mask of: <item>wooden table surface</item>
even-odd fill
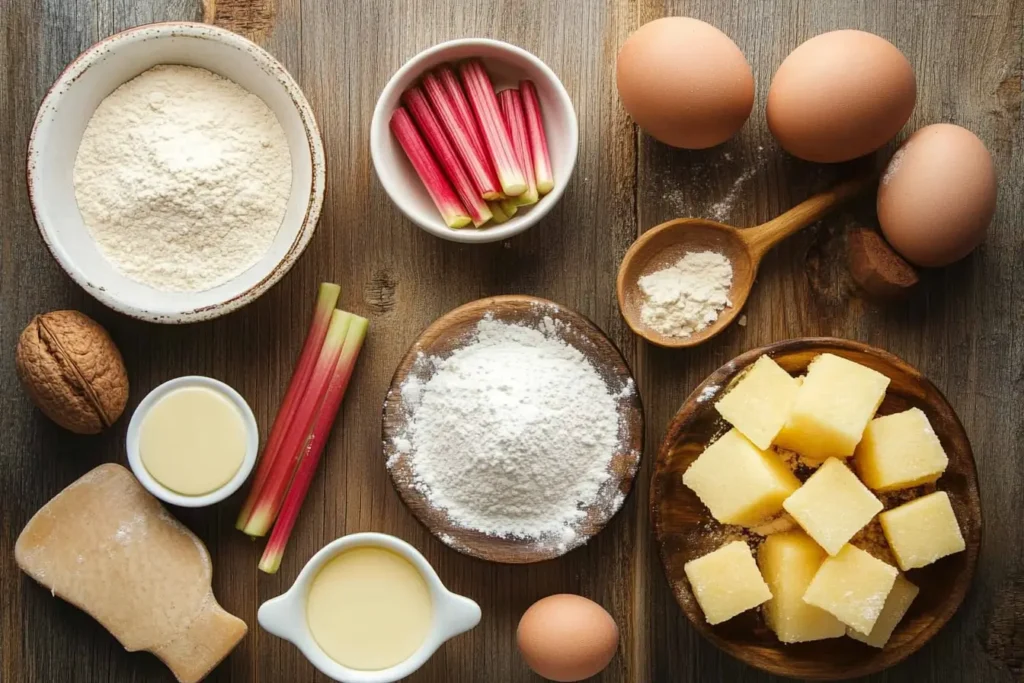
[[[208,511],[174,511],[208,546],[214,560],[214,589],[222,604],[250,624],[250,634],[209,680],[290,682],[324,680],[291,645],[261,632],[254,620],[258,603],[283,591],[315,550],[340,535],[369,529],[399,535],[423,551],[450,588],[478,600],[485,614],[480,627],[443,647],[411,682],[456,683],[536,680],[516,652],[513,636],[519,616],[532,601],[555,592],[582,593],[608,608],[623,634],[619,652],[600,682],[764,681],[770,678],[730,659],[697,636],[672,599],[652,545],[647,509],[651,460],[666,425],[689,390],[725,361],[753,346],[796,336],[832,335],[865,341],[900,355],[932,378],[959,412],[976,452],[987,525],[976,584],[955,619],[917,655],[875,681],[1020,681],[1024,675],[1024,424],[1019,395],[1024,385],[1024,248],[1024,125],[1020,116],[1024,3],[1019,0],[564,0],[344,0],[222,0],[204,9],[197,0],[13,0],[0,4],[0,208],[0,397],[0,682],[171,681],[170,673],[149,653],[130,654],[90,618],[33,583],[14,567],[12,545],[29,516],[72,480],[103,461],[124,461],[125,417],[101,437],[77,437],[61,431],[34,410],[17,384],[12,356],[18,333],[34,314],[60,308],[81,308],[108,328],[124,353],[132,384],[129,412],[152,387],[179,374],[207,374],[228,382],[246,396],[264,430],[269,426],[301,344],[317,281],[341,282],[343,306],[372,318],[370,336],[340,419],[278,575],[264,576],[255,568],[261,547],[233,529],[239,497]],[[150,21],[203,18],[251,35],[279,58],[300,82],[322,126],[330,182],[319,230],[296,267],[259,301],[220,320],[180,328],[140,323],[107,310],[74,285],[47,252],[34,226],[25,188],[25,146],[37,104],[62,68],[91,43],[116,31]],[[506,293],[533,294],[558,301],[590,317],[619,345],[635,372],[646,409],[648,446],[635,491],[610,526],[586,547],[539,566],[503,566],[470,559],[446,548],[415,521],[392,488],[381,458],[379,408],[394,367],[422,328],[449,309],[478,297]],[[962,124],[979,134],[993,153],[1000,179],[998,212],[986,243],[966,261],[926,275],[909,301],[885,307],[868,304],[854,292],[844,268],[844,228],[873,218],[870,200],[810,228],[768,256],[746,311],[746,323],[689,352],[655,349],[631,335],[618,313],[613,284],[622,253],[639,233],[669,218],[693,214],[753,226],[840,178],[845,169],[809,165],[782,154],[764,125],[763,102],[773,71],[792,48],[819,32],[852,26],[890,38],[912,60],[918,77],[918,104],[906,131],[940,120]],[[465,36],[500,37],[536,53],[561,76],[577,108],[582,142],[576,171],[561,202],[541,225],[509,242],[480,246],[443,242],[417,229],[392,206],[372,172],[367,133],[373,105],[385,81],[407,58],[438,41]],[[703,153],[672,150],[638,134],[616,98],[614,55],[629,33],[647,20],[674,13],[706,19],[736,39],[755,69],[758,105],[739,137]]]

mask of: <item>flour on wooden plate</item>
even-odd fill
[[[453,524],[496,536],[550,541],[562,550],[577,544],[577,526],[586,516],[585,508],[607,497],[603,504],[617,507],[623,500],[616,487],[609,487],[611,458],[621,447],[618,403],[636,390],[631,380],[621,387],[609,387],[596,368],[579,350],[564,341],[558,334],[565,324],[546,315],[536,329],[486,318],[480,321],[471,340],[446,358],[422,356],[401,388],[402,403],[408,411],[406,432],[394,440],[391,467],[401,458],[407,459],[415,485],[435,507],[445,510]]]
[[[290,153],[283,129],[274,114],[261,99],[232,82],[201,68],[160,64],[118,88],[99,104],[86,129],[74,164],[74,183],[77,203],[85,223],[104,256],[127,277],[164,291],[202,291],[226,282],[254,265],[266,253],[281,225],[290,192],[292,173]]]

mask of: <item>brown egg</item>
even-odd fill
[[[995,173],[991,156],[983,142],[969,130],[952,124],[934,124],[918,130],[903,144],[890,161],[880,183],[877,200],[878,219],[883,233],[891,245],[910,262],[927,267],[945,266],[966,256],[982,241],[995,212],[997,190]]]
[[[671,146],[692,149],[701,149],[718,145],[731,137],[741,128],[751,112],[754,96],[754,83],[751,68],[737,45],[725,34],[709,24],[692,18],[666,17],[646,23],[629,37],[618,54],[616,75],[618,91],[625,108],[639,126],[653,137]]]
[[[768,126],[783,148],[795,156],[814,162],[841,162],[868,154],[887,144],[908,121],[916,102],[916,79],[911,65],[897,48],[881,37],[857,30],[840,30],[819,35],[801,44],[783,62],[776,73],[768,93],[766,112]]]
[[[596,603],[580,596],[569,594],[557,594],[539,600],[525,612],[518,625],[517,640],[519,649],[529,667],[540,676],[552,681],[563,682],[581,681],[597,674],[608,666],[618,647],[619,635],[617,626],[609,613]]]

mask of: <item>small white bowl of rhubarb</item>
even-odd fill
[[[476,243],[500,241],[520,233],[537,223],[559,200],[574,169],[578,148],[578,125],[574,107],[564,87],[552,70],[534,55],[514,45],[490,39],[460,39],[436,45],[411,58],[387,83],[376,105],[371,124],[371,154],[380,183],[401,211],[425,231],[452,241]]]

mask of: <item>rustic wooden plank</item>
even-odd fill
[[[999,210],[986,245],[964,263],[924,276],[925,283],[906,303],[885,307],[868,304],[856,294],[845,271],[845,225],[873,220],[873,204],[869,199],[795,237],[767,257],[746,309],[748,321],[689,353],[643,347],[643,385],[651,441],[658,438],[690,388],[725,361],[747,348],[795,336],[832,335],[865,341],[897,353],[933,379],[959,412],[975,447],[987,520],[982,558],[974,590],[958,616],[920,654],[879,679],[904,680],[1006,680],[1021,674],[1021,659],[1010,644],[1020,637],[1020,603],[1005,608],[996,596],[1020,586],[1022,533],[1017,526],[998,523],[1005,511],[1020,510],[1021,468],[1014,454],[1023,427],[1020,416],[1009,409],[1019,380],[1022,345],[1012,331],[1020,321],[1020,281],[1021,159],[1013,154],[1024,133],[1020,120],[1021,2],[946,1],[927,4],[867,0],[849,3],[821,3],[786,0],[731,3],[697,0],[648,4],[647,15],[689,15],[711,22],[734,38],[753,65],[758,97],[751,119],[737,138],[716,149],[702,152],[675,151],[642,136],[638,168],[640,231],[681,214],[711,217],[742,226],[760,223],[835,181],[844,171],[800,162],[781,153],[764,124],[763,103],[772,74],[791,49],[813,35],[838,28],[859,27],[889,38],[908,55],[918,75],[918,104],[907,131],[935,121],[953,121],[976,131],[992,150],[1000,176]],[[653,680],[769,680],[729,659],[698,638],[678,610],[664,581],[654,581],[649,639],[653,654]],[[660,562],[652,558],[649,573],[661,574]]]

